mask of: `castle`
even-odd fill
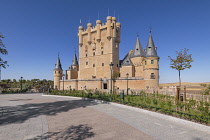
[[[59,56],[55,65],[54,74],[54,88],[60,90],[70,90],[74,89],[78,90],[91,89],[105,90],[124,89],[124,90],[128,88],[132,90],[136,90],[150,88],[155,88],[159,86],[159,60],[153,40],[151,32],[150,33],[146,49],[143,49],[138,36],[137,37],[133,50],[129,51],[123,60],[119,60],[120,36],[121,24],[117,21],[116,17],[107,16],[105,25],[101,20],[96,20],[96,26],[94,26],[90,23],[87,24],[87,29],[84,29],[83,26],[79,26],[78,30],[79,46],[79,63],[75,52],[72,63],[68,70],[63,75],[63,70],[61,64]]]

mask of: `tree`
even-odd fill
[[[192,54],[188,54],[188,50],[190,50],[185,48],[183,49],[182,50],[178,52],[176,50],[176,55],[177,53],[176,59],[173,59],[169,56],[168,56],[171,62],[170,66],[173,70],[174,69],[178,70],[179,74],[179,85],[181,89],[181,79],[180,74],[181,70],[183,70],[187,68],[190,69],[192,67],[191,62],[195,61],[192,58]]]
[[[6,47],[3,43],[1,39],[0,40],[0,54],[7,55],[8,53],[6,49]],[[7,65],[8,67],[7,61],[4,61],[0,56],[0,67],[6,68]],[[0,38],[4,38],[2,34],[0,32]]]

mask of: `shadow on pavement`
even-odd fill
[[[97,105],[98,103],[92,101],[82,100],[68,100],[66,101],[59,101],[47,103],[33,103],[15,106],[2,106],[0,110],[0,125],[5,125],[13,123],[22,123],[27,120],[31,118],[37,117],[41,115],[56,115],[57,113],[66,112],[72,109],[80,108],[83,107],[83,108],[88,106]]]
[[[18,99],[14,100],[8,100],[11,101],[24,101],[33,100],[31,99]]]
[[[86,124],[79,124],[81,125],[73,126],[73,125],[67,128],[62,130],[63,131],[55,132],[49,132],[45,133],[41,136],[38,136],[34,138],[28,140],[34,140],[47,139],[64,140],[82,140],[88,138],[94,137],[96,133],[92,132],[91,133],[92,127],[90,127]]]

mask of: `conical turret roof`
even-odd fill
[[[72,61],[72,66],[77,66],[78,64],[76,53],[75,52],[74,57]]]
[[[60,61],[59,54],[58,57],[57,61],[55,65],[55,69],[58,70],[62,70],[62,66]]]
[[[144,57],[145,55],[145,53],[140,42],[140,40],[138,36],[137,35],[136,43],[134,47],[133,51],[131,55],[131,57],[140,57],[138,56]]]
[[[146,57],[158,57],[154,43],[151,32],[150,34],[147,45],[146,50]]]

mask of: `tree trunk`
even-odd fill
[[[181,89],[181,79],[180,74],[180,70],[178,70],[179,72],[179,86]]]

